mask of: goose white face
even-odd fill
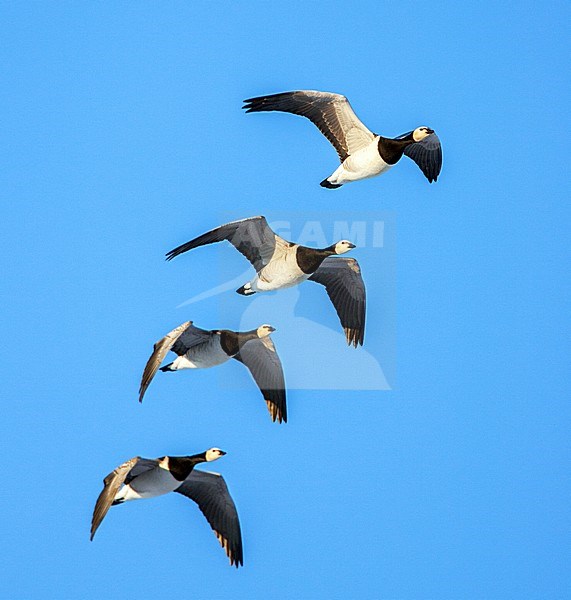
[[[413,134],[413,138],[415,142],[419,142],[421,141],[430,135],[434,133],[434,130],[424,126],[423,126],[414,130]]]
[[[206,461],[208,462],[216,460],[225,455],[227,453],[217,448],[212,448],[208,450],[207,450],[205,454]]]
[[[342,240],[338,242],[337,242],[335,246],[335,253],[339,255],[339,254],[343,254],[350,251],[352,249],[356,247],[355,244],[352,243],[347,240]]]
[[[273,332],[275,331],[275,328],[270,325],[266,324],[264,324],[257,328],[257,334],[259,338],[264,338],[268,336]]]

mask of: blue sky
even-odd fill
[[[571,17],[568,3],[436,2],[357,2],[350,13],[346,2],[240,3],[135,2],[1,2],[0,7],[2,250],[2,328],[4,493],[0,497],[3,555],[0,572],[5,598],[163,598],[179,595],[201,598],[561,598],[569,596],[569,332],[568,55],[565,27]],[[228,219],[258,214],[280,221],[291,216],[296,228],[317,213],[325,226],[355,215],[369,223],[386,214],[390,244],[378,251],[366,246],[353,252],[362,265],[369,297],[366,345],[362,351],[337,347],[322,335],[311,335],[301,324],[338,334],[338,325],[324,292],[311,284],[252,304],[231,292],[180,307],[185,301],[246,271],[247,263],[229,247],[204,248],[165,264],[164,252]],[[271,320],[287,378],[299,379],[299,353],[307,357],[305,383],[335,364],[337,372],[363,352],[387,370],[391,390],[312,390],[304,383],[289,392],[289,424],[272,425],[256,390],[236,363],[210,371],[156,377],[142,406],[136,401],[140,374],[155,340],[186,319],[212,329]],[[438,183],[430,185],[408,159],[386,175],[329,192],[317,184],[337,166],[336,154],[310,123],[287,114],[243,115],[242,98],[299,88],[343,92],[371,130],[395,136],[422,124],[435,128],[444,144],[444,168]],[[231,569],[208,526],[191,502],[175,495],[112,509],[92,544],[88,525],[103,476],[128,457],[196,453],[216,444],[229,453],[215,465],[227,480],[240,512],[245,546],[245,568]],[[297,319],[281,322],[281,306],[294,310]]]

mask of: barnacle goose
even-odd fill
[[[138,456],[124,462],[103,479],[104,487],[97,500],[92,517],[90,540],[92,540],[98,528],[105,517],[110,507],[127,501],[154,497],[173,492],[179,493],[195,501],[215,533],[232,565],[238,567],[243,564],[243,552],[240,525],[235,505],[222,476],[216,473],[194,470],[197,464],[216,460],[227,453],[217,448],[212,448],[202,453],[190,456],[166,456],[155,459],[145,459]]]
[[[440,141],[432,129],[423,126],[395,138],[387,138],[373,133],[358,119],[346,97],[335,93],[307,90],[300,90],[247,99],[243,108],[248,112],[280,111],[292,113],[306,117],[312,121],[335,148],[340,158],[341,164],[334,173],[322,181],[320,185],[325,188],[334,189],[346,183],[380,175],[396,164],[404,154],[416,162],[430,183],[436,181],[440,172],[442,163],[442,153]]]
[[[346,335],[347,343],[356,346],[364,341],[366,294],[359,264],[355,259],[334,258],[335,255],[343,254],[356,247],[350,241],[342,240],[326,248],[316,249],[307,247],[287,241],[274,233],[263,216],[256,216],[223,225],[196,238],[168,252],[166,256],[168,260],[196,247],[224,240],[228,241],[252,263],[257,273],[255,277],[236,291],[243,295],[247,295],[294,286],[308,279],[324,285],[331,301],[335,308]]]
[[[165,373],[185,369],[208,368],[219,365],[233,358],[242,363],[248,368],[262,393],[273,421],[287,422],[285,382],[281,362],[269,334],[276,330],[269,325],[264,324],[254,330],[243,332],[237,332],[229,330],[205,330],[195,327],[191,320],[179,326],[155,343],[153,351],[144,369],[139,391],[139,401],[142,402],[144,394],[169,350],[173,351],[178,356],[174,361],[159,369]]]

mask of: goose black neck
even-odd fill
[[[415,142],[411,135],[401,139],[393,139],[380,137],[378,143],[378,150],[381,157],[387,164],[392,165],[396,164],[402,156],[406,147]]]
[[[185,480],[193,469],[195,465],[206,461],[206,455],[205,452],[195,455],[183,457],[169,457],[169,471],[177,481],[181,481]]]
[[[240,350],[245,343],[253,339],[257,339],[258,335],[257,330],[253,330],[245,332],[236,332],[227,330],[221,332],[221,338],[220,340],[223,351],[229,356],[235,356]]]
[[[326,258],[336,253],[335,250],[335,245],[322,249],[315,249],[302,246],[299,246],[297,250],[297,263],[301,271],[306,274],[311,274],[315,272]]]

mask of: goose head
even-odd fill
[[[256,331],[258,338],[264,338],[270,335],[271,335],[271,333],[275,331],[275,328],[270,325],[266,324],[264,324],[259,327],[258,327]]]
[[[216,447],[208,449],[205,453],[205,459],[208,463],[209,462],[216,460],[225,455],[227,453]]]
[[[425,126],[421,126],[414,130],[412,134],[413,139],[416,143],[421,141],[430,135],[434,133],[434,130],[430,129],[430,128]]]
[[[350,251],[352,249],[356,247],[356,245],[347,240],[341,240],[334,245],[334,253],[338,255],[343,254]]]

